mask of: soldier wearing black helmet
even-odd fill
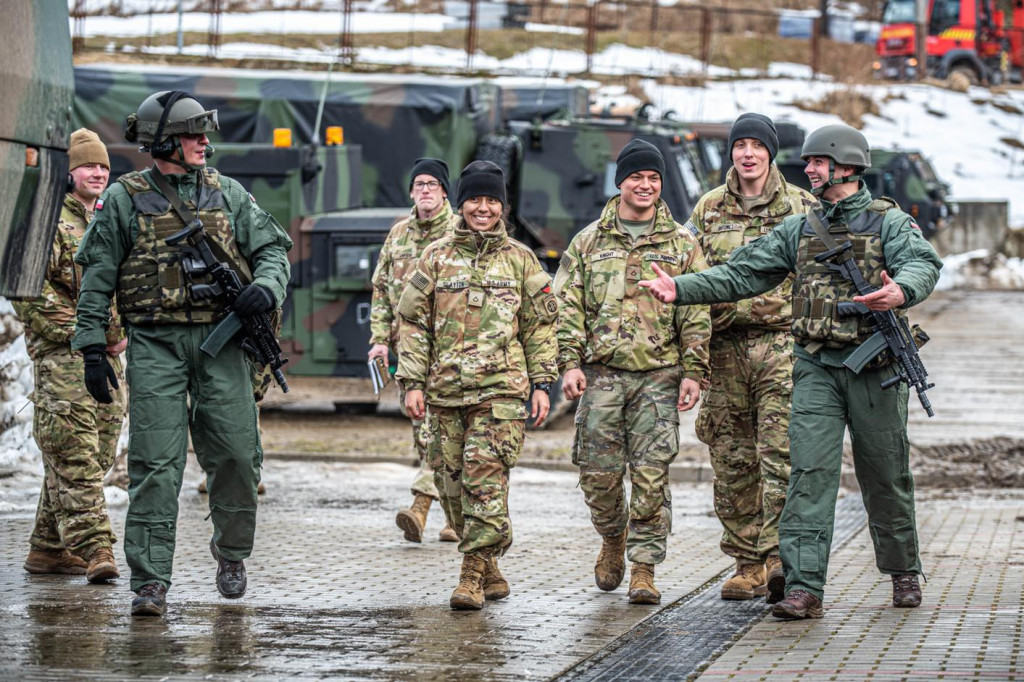
[[[132,574],[133,615],[163,615],[174,552],[177,505],[189,434],[200,464],[207,474],[213,531],[211,550],[218,563],[216,586],[224,598],[243,596],[247,582],[243,561],[252,551],[262,454],[250,376],[250,362],[242,349],[230,343],[213,359],[198,349],[226,312],[223,303],[195,295],[195,284],[207,281],[209,274],[184,271],[182,250],[165,242],[186,226],[182,215],[196,215],[221,254],[247,284],[231,307],[241,316],[271,310],[283,302],[289,274],[287,252],[293,244],[279,224],[237,183],[205,165],[212,151],[207,134],[218,130],[217,111],[205,109],[195,98],[181,90],[151,94],[126,121],[124,136],[154,158],[153,167],[121,176],[101,197],[74,261],[84,267],[73,347],[85,356],[85,384],[90,394],[101,403],[110,402],[108,381],[118,387],[103,352],[113,294],[129,337],[128,373],[132,430],[128,453],[129,503],[125,529],[125,555]]]
[[[907,434],[908,387],[904,382],[886,392],[879,384],[893,374],[890,357],[880,354],[858,374],[842,364],[871,334],[870,323],[861,315],[839,316],[839,302],[851,301],[879,311],[892,310],[898,315],[927,298],[936,284],[942,263],[911,217],[888,199],[873,200],[859,177],[870,164],[869,146],[863,134],[843,124],[821,128],[807,137],[802,152],[813,193],[819,197],[822,211],[820,232],[838,243],[851,241],[857,266],[876,291],[860,297],[850,283],[813,258],[827,250],[812,218],[793,215],[768,234],[733,252],[728,261],[699,274],[640,282],[661,300],[679,305],[733,301],[767,292],[793,272],[796,278],[793,287],[794,382],[790,425],[791,479],[780,525],[780,551],[786,579],[786,598],[774,606],[773,615],[783,619],[820,618],[840,475],[844,430],[850,428],[855,468],[867,509],[878,569],[892,578],[894,607],[917,607],[921,601],[919,557]]]

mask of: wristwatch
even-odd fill
[[[545,392],[546,394],[550,394],[551,386],[551,382],[542,382],[538,383],[533,383],[533,390],[539,390]]]

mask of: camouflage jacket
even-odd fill
[[[120,267],[131,251],[139,235],[139,226],[132,198],[122,183],[113,183],[104,193],[75,257],[75,262],[83,267],[76,333],[72,346],[76,350],[102,341],[108,322],[108,306],[118,282]],[[254,283],[267,287],[278,307],[283,303],[290,270],[287,252],[292,246],[292,241],[276,220],[257,205],[253,197],[236,181],[220,175],[221,189],[227,215],[238,249],[249,265]],[[167,175],[167,179],[185,202],[193,201],[197,188],[197,173]],[[149,182],[151,170],[144,170],[141,175]]]
[[[439,213],[429,220],[421,220],[416,217],[416,207],[412,209],[410,217],[400,221],[392,227],[380,252],[378,263],[373,275],[372,311],[370,320],[371,334],[370,344],[385,344],[397,353],[398,345],[398,318],[395,312],[403,290],[414,271],[419,256],[428,245],[448,233],[458,218],[446,199]]]
[[[760,201],[754,205],[749,215],[744,211],[737,174],[734,168],[729,169],[725,184],[710,191],[701,198],[685,226],[697,237],[709,266],[718,265],[727,261],[735,249],[756,239],[770,231],[788,215],[805,213],[816,204],[816,199],[807,191],[788,184],[773,163],[770,170]],[[786,331],[790,326],[792,310],[791,306],[792,280],[791,276],[773,290],[762,295],[732,303],[719,303],[711,306],[713,332],[719,333],[733,326]]]
[[[73,260],[92,213],[76,198],[69,192],[64,199],[40,297],[13,303],[26,329],[27,349],[33,360],[58,349],[67,349],[70,345],[75,331],[76,309],[82,277],[81,269]],[[111,321],[102,342],[109,346],[116,344],[124,335],[115,310],[110,308]]]
[[[526,246],[508,237],[503,221],[491,232],[479,233],[466,228],[460,217],[449,235],[426,247],[396,309],[401,318],[398,378],[407,390],[425,389],[427,404],[450,407],[478,404],[492,398],[528,398],[532,383],[553,381],[557,378],[554,322],[559,308],[550,291],[550,277],[542,270],[536,257]]]
[[[734,251],[727,262],[698,274],[676,277],[677,305],[733,301],[757,295],[775,288],[788,276],[804,268],[810,251],[821,242],[806,223],[806,216],[787,217],[782,224],[764,236]],[[822,201],[832,230],[839,234],[865,221],[863,215],[870,210],[885,211],[878,231],[864,238],[877,243],[875,249],[891,276],[901,288],[906,298],[903,308],[908,308],[926,299],[936,284],[942,263],[911,217],[893,206],[890,199],[874,202],[862,183],[859,191],[835,204]],[[807,341],[798,338],[793,352],[800,357],[825,365],[842,367],[842,361],[857,348],[857,339],[837,348],[824,347],[811,354],[800,345]],[[834,286],[833,278],[817,276],[807,281],[807,288]],[[878,274],[875,286],[882,284]],[[807,297],[814,295],[814,291],[807,291]]]
[[[615,369],[644,371],[682,364],[686,377],[701,381],[709,374],[708,348],[711,326],[707,305],[675,307],[661,302],[637,285],[640,280],[654,278],[653,262],[670,275],[701,271],[707,267],[700,248],[692,234],[674,222],[665,202],[659,199],[653,231],[634,240],[618,226],[617,213],[620,197],[616,196],[608,202],[600,218],[577,234],[563,255],[553,286],[560,305],[557,332],[559,351],[558,363],[561,373],[588,363],[599,363]]]

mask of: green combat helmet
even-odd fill
[[[864,135],[852,127],[842,124],[834,124],[817,129],[806,137],[801,152],[801,158],[806,161],[811,157],[829,157],[829,175],[826,182],[810,191],[817,197],[830,186],[844,182],[856,182],[860,180],[864,169],[871,167],[870,148],[867,140]],[[854,174],[841,179],[834,178],[835,164],[851,166],[856,169]]]
[[[131,143],[140,143],[140,151],[151,154],[154,158],[172,162],[189,170],[199,170],[171,158],[176,150],[182,152],[178,135],[187,134],[192,135],[210,133],[219,129],[217,110],[206,110],[194,97],[183,91],[176,90],[158,92],[146,98],[140,105],[137,113],[130,114],[125,121],[124,130],[125,139]],[[207,145],[206,158],[213,156],[213,147]],[[179,157],[184,160],[184,154],[180,153]]]

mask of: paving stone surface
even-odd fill
[[[420,545],[405,542],[394,522],[395,510],[408,503],[411,468],[392,464],[347,464],[312,462],[269,462],[266,477],[269,490],[260,506],[255,554],[248,562],[250,592],[238,602],[221,599],[214,588],[215,565],[207,549],[211,530],[205,498],[194,491],[199,474],[191,468],[182,495],[174,578],[166,619],[133,619],[127,614],[131,597],[120,544],[115,551],[125,576],[109,586],[89,586],[81,576],[31,576],[22,570],[32,515],[28,510],[0,514],[0,630],[5,654],[0,661],[0,679],[159,679],[169,675],[208,679],[289,678],[374,679],[534,679],[551,677],[593,654],[659,609],[627,604],[625,585],[612,593],[600,592],[593,583],[593,562],[600,545],[572,473],[514,469],[510,500],[516,540],[501,566],[512,586],[512,596],[476,612],[451,612],[447,600],[457,581],[460,557],[452,544],[436,541],[443,519],[436,504],[428,521],[427,541]],[[709,484],[673,485],[675,515],[668,560],[657,569],[657,582],[667,604],[683,597],[731,565],[718,549],[719,525],[712,512]],[[113,509],[116,531],[121,534],[125,508]]]

